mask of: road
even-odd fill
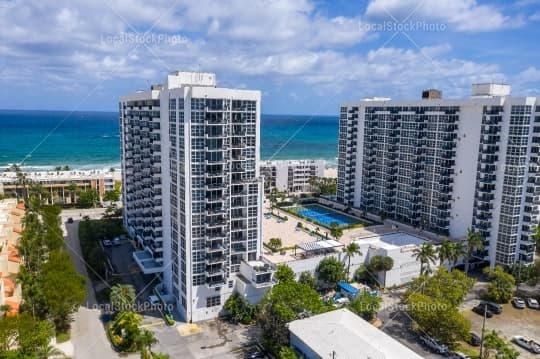
[[[62,221],[65,225],[65,237],[68,250],[72,258],[79,273],[87,279],[87,290],[88,294],[84,305],[80,307],[74,316],[74,321],[72,325],[71,338],[74,348],[74,357],[77,359],[114,359],[119,358],[118,354],[112,349],[105,333],[103,325],[100,319],[101,312],[97,304],[94,291],[85,266],[81,252],[78,236],[78,224],[81,217],[87,215],[91,218],[100,218],[104,209],[92,209],[88,210],[66,210],[61,213]],[[72,217],[75,221],[70,224],[66,223],[68,217]],[[80,212],[83,216],[78,216]]]

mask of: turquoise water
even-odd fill
[[[84,112],[0,110],[0,167],[5,167],[10,164],[23,162],[23,166],[28,169],[44,169],[59,165],[66,165],[81,169],[106,168],[120,165],[118,114],[113,112]],[[335,165],[337,154],[338,118],[330,116],[316,116],[262,115],[261,124],[261,159],[324,159]]]

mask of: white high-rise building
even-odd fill
[[[540,97],[510,97],[510,86],[494,84],[473,85],[471,98],[442,100],[440,91],[430,90],[424,92],[421,100],[393,100],[382,98],[369,99],[345,104],[341,107],[340,116],[338,178],[338,200],[348,205],[438,233],[451,238],[464,238],[469,227],[481,233],[485,240],[485,249],[474,254],[480,260],[487,260],[492,264],[508,265],[516,262],[529,263],[533,261],[535,246],[531,236],[539,220],[540,180],[538,169],[540,138]]]
[[[166,84],[153,86],[150,91],[137,92],[121,98],[120,107],[124,203],[124,221],[130,235],[137,240],[141,250],[134,253],[134,257],[144,273],[158,273],[164,282],[160,289],[176,302],[179,311],[186,321],[197,321],[216,317],[235,288],[252,286],[249,296],[255,296],[271,284],[271,269],[260,263],[263,184],[259,173],[260,91],[217,88],[215,74],[179,72],[168,76]],[[253,266],[253,275],[241,275],[240,270],[242,262],[244,270]]]
[[[324,177],[324,172],[326,164],[324,160],[273,160],[269,161],[261,161],[260,168],[261,173],[264,177],[265,185],[265,191],[268,193],[275,190],[293,193],[310,192],[311,190],[310,179],[313,177]]]

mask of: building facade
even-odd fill
[[[94,170],[71,170],[69,171],[52,171],[24,172],[27,183],[40,184],[49,195],[50,200],[54,204],[74,204],[77,200],[77,191],[87,189],[95,189],[101,199],[106,192],[114,189],[115,182],[119,182],[122,176],[117,172]],[[4,172],[0,174],[0,193],[12,197],[23,197],[24,186],[18,178],[16,172]]]
[[[242,263],[256,263],[261,253],[261,227],[263,183],[259,174],[260,92],[254,91],[217,88],[215,74],[178,72],[168,76],[165,86],[153,86],[151,90],[122,97],[120,106],[122,134],[122,162],[124,173],[125,223],[131,236],[137,239],[142,250],[133,254],[135,259],[145,273],[160,273],[164,286],[176,303],[179,311],[186,321],[196,321],[217,317],[225,301],[235,289]]]
[[[311,191],[311,186],[309,182],[312,177],[323,177],[325,168],[325,160],[273,160],[271,161],[261,161],[260,169],[261,173],[264,177],[265,187],[265,192],[269,193],[276,190],[281,192],[298,193],[307,192]]]
[[[538,224],[540,183],[537,167],[540,142],[540,99],[533,97],[511,97],[509,85],[479,84],[473,86],[471,99],[443,100],[438,92],[435,97],[426,94],[423,100],[401,101],[386,99],[369,99],[343,105],[340,111],[338,174],[337,198],[341,202],[368,212],[378,214],[452,238],[464,238],[469,227],[481,233],[485,241],[485,249],[474,254],[480,260],[488,260],[492,264],[508,265],[517,262],[529,263],[533,261],[535,246],[532,239],[533,227]]]

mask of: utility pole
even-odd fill
[[[484,314],[482,328],[481,336],[480,351],[479,358],[482,359],[483,349],[484,336],[486,319],[487,313],[487,305],[484,304]]]

